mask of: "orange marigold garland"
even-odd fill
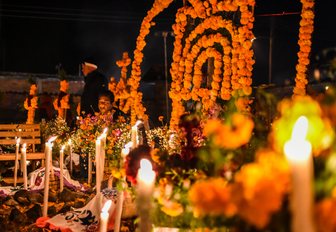
[[[69,84],[67,80],[61,80],[60,83],[60,92],[57,98],[54,100],[53,105],[55,109],[58,113],[58,117],[65,119],[66,117],[66,112],[69,108],[70,110],[69,98],[70,100],[70,95],[68,94]]]
[[[298,64],[296,65],[296,69],[297,73],[295,79],[296,84],[293,91],[294,95],[306,95],[306,86],[308,82],[306,75],[307,67],[310,63],[309,56],[311,49],[311,38],[313,30],[314,18],[314,13],[313,9],[314,5],[314,0],[301,0],[302,6],[300,26],[299,33],[299,40],[298,42],[300,49],[298,53]]]
[[[143,54],[142,52],[146,44],[145,39],[148,34],[149,34],[151,26],[153,26],[155,22],[152,22],[153,18],[170,5],[173,0],[155,0],[155,1],[152,7],[148,12],[141,25],[140,31],[136,43],[136,48],[134,52],[134,59],[132,63],[132,68],[131,75],[128,81],[128,85],[131,87],[130,94],[129,103],[126,103],[126,105],[132,105],[131,116],[131,123],[134,124],[137,118],[141,118],[146,121],[148,117],[145,113],[146,109],[142,104],[142,93],[138,93],[139,84],[141,77],[141,70],[140,66],[142,62],[143,58]]]
[[[29,96],[25,99],[24,104],[24,108],[28,111],[27,114],[27,119],[26,124],[34,124],[35,112],[35,111],[38,107],[38,102],[37,89],[37,85],[34,83],[32,83],[30,87],[29,94]]]
[[[252,82],[252,67],[254,63],[252,45],[251,40],[253,36],[252,30],[254,21],[253,10],[255,4],[255,0],[228,0],[224,1],[212,0],[201,1],[199,0],[189,0],[190,6],[185,6],[178,10],[176,17],[176,22],[173,26],[175,37],[173,56],[173,60],[170,71],[172,76],[172,80],[171,89],[169,94],[172,100],[172,112],[170,126],[172,129],[176,128],[179,118],[185,111],[183,101],[191,99],[196,100],[202,99],[204,108],[208,108],[215,102],[218,97],[224,100],[229,100],[232,94],[240,96],[247,96],[251,94],[252,90],[251,86]],[[203,88],[199,88],[203,78],[201,67],[208,57],[217,57],[215,61],[214,74],[212,78],[211,89]],[[218,13],[224,11],[228,12],[241,11],[240,25],[233,25],[232,21],[223,18]],[[216,50],[210,49],[215,43],[221,45],[223,50],[220,58],[224,62],[219,62],[218,55],[214,55]],[[227,33],[221,36],[208,34],[218,31],[220,29],[225,29]],[[200,23],[190,30],[187,26],[192,26],[188,22],[192,21],[197,22],[197,19],[201,19]],[[202,53],[204,49],[209,52]],[[202,34],[206,32],[207,36]]]

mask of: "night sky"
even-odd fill
[[[80,63],[84,57],[93,56],[98,62],[99,67],[109,76],[119,77],[120,70],[114,62],[122,57],[122,52],[127,51],[132,57],[141,22],[154,1],[150,0],[103,0],[99,1],[71,0],[67,1],[63,0],[54,1],[0,0],[0,35],[1,54],[0,61],[0,71],[56,74],[55,65],[62,64],[68,74],[78,75]],[[295,74],[296,54],[299,48],[297,44],[301,5],[300,0],[257,0],[255,11],[256,18],[254,32],[256,39],[253,45],[256,61],[254,68],[253,85],[268,83],[269,77],[269,40],[271,33],[273,38],[272,55],[272,71],[271,82],[282,85],[286,79],[293,80]],[[170,31],[177,8],[182,5],[182,0],[177,0],[155,20],[156,26],[151,29],[151,33],[147,38],[147,45],[144,51],[145,58],[142,67],[144,75],[152,66],[164,65],[164,54],[163,39],[160,35],[162,31]],[[312,60],[323,49],[336,46],[336,32],[333,25],[336,21],[336,17],[331,6],[332,0],[320,0],[316,4],[315,30],[313,36]],[[172,62],[171,58],[173,38],[169,36],[167,40],[168,56],[168,63]],[[283,12],[292,14],[280,16],[273,16]]]

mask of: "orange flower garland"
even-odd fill
[[[28,111],[27,114],[27,119],[26,124],[32,124],[34,123],[35,111],[38,107],[37,87],[37,85],[35,84],[31,84],[29,94],[29,96],[25,99],[24,104],[24,108]]]
[[[67,93],[69,88],[69,84],[67,80],[61,80],[60,83],[60,93],[58,97],[53,101],[53,105],[56,111],[57,109],[58,113],[58,117],[65,119],[66,115],[66,110],[69,109],[70,109],[69,98],[70,100],[70,95]]]
[[[142,94],[138,92],[139,84],[141,77],[141,70],[140,66],[142,62],[143,58],[143,54],[142,52],[146,44],[145,37],[149,34],[151,26],[155,24],[152,22],[153,18],[170,5],[173,0],[155,0],[155,1],[152,7],[148,12],[141,25],[140,31],[136,43],[136,48],[134,52],[134,59],[132,63],[132,68],[131,75],[127,83],[131,88],[129,101],[131,101],[125,105],[132,105],[131,116],[131,123],[134,124],[137,118],[141,118],[146,121],[148,117],[145,113],[146,110],[142,104]]]
[[[311,38],[313,30],[314,17],[314,13],[313,9],[314,5],[314,0],[301,0],[302,6],[300,26],[299,33],[299,40],[298,42],[300,49],[298,53],[298,63],[296,67],[297,73],[295,79],[296,84],[293,91],[294,95],[306,95],[306,86],[308,82],[306,76],[307,67],[310,63],[309,59],[309,55],[311,50]]]
[[[229,100],[232,94],[238,94],[238,96],[243,96],[250,95],[252,91],[251,84],[252,84],[253,54],[251,39],[253,38],[252,30],[254,21],[253,8],[255,4],[255,0],[228,0],[224,1],[212,0],[201,1],[199,0],[189,0],[191,6],[185,6],[178,10],[176,17],[176,22],[173,26],[175,37],[172,66],[170,71],[172,76],[172,82],[169,94],[172,100],[172,112],[170,126],[172,129],[176,128],[179,118],[185,111],[183,104],[183,100],[198,100],[202,97],[204,108],[209,108],[212,104],[219,97],[225,100]],[[208,57],[216,57],[214,70],[213,81],[211,84],[211,90],[199,87],[203,77],[201,67]],[[241,15],[240,21],[241,27],[234,26],[230,20],[225,20],[221,16],[213,14],[223,11],[240,11]],[[196,19],[198,18],[202,19],[200,23],[185,36],[187,29],[188,19]],[[208,35],[206,36],[202,35],[205,31],[209,32],[216,31],[223,28],[226,30],[230,37]],[[215,43],[222,46],[224,55],[222,54],[218,55],[215,51],[207,48],[214,46]],[[203,48],[208,51],[206,56],[202,52]],[[219,63],[218,57],[224,61]]]

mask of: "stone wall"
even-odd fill
[[[24,100],[28,96],[30,87],[29,78],[33,79],[37,82],[39,100],[40,104],[43,103],[51,110],[53,115],[55,115],[52,105],[52,100],[59,94],[59,80],[56,75],[40,74],[16,73],[0,73],[0,123],[18,123],[25,122],[26,118],[26,111],[23,107]],[[71,97],[72,107],[74,112],[77,105],[80,101],[80,96],[82,92],[84,84],[83,77],[75,76],[69,76],[69,90]]]

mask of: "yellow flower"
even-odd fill
[[[161,210],[166,214],[172,217],[175,217],[180,215],[184,212],[183,207],[181,204],[173,201],[168,201],[163,204],[165,205],[161,207]]]

